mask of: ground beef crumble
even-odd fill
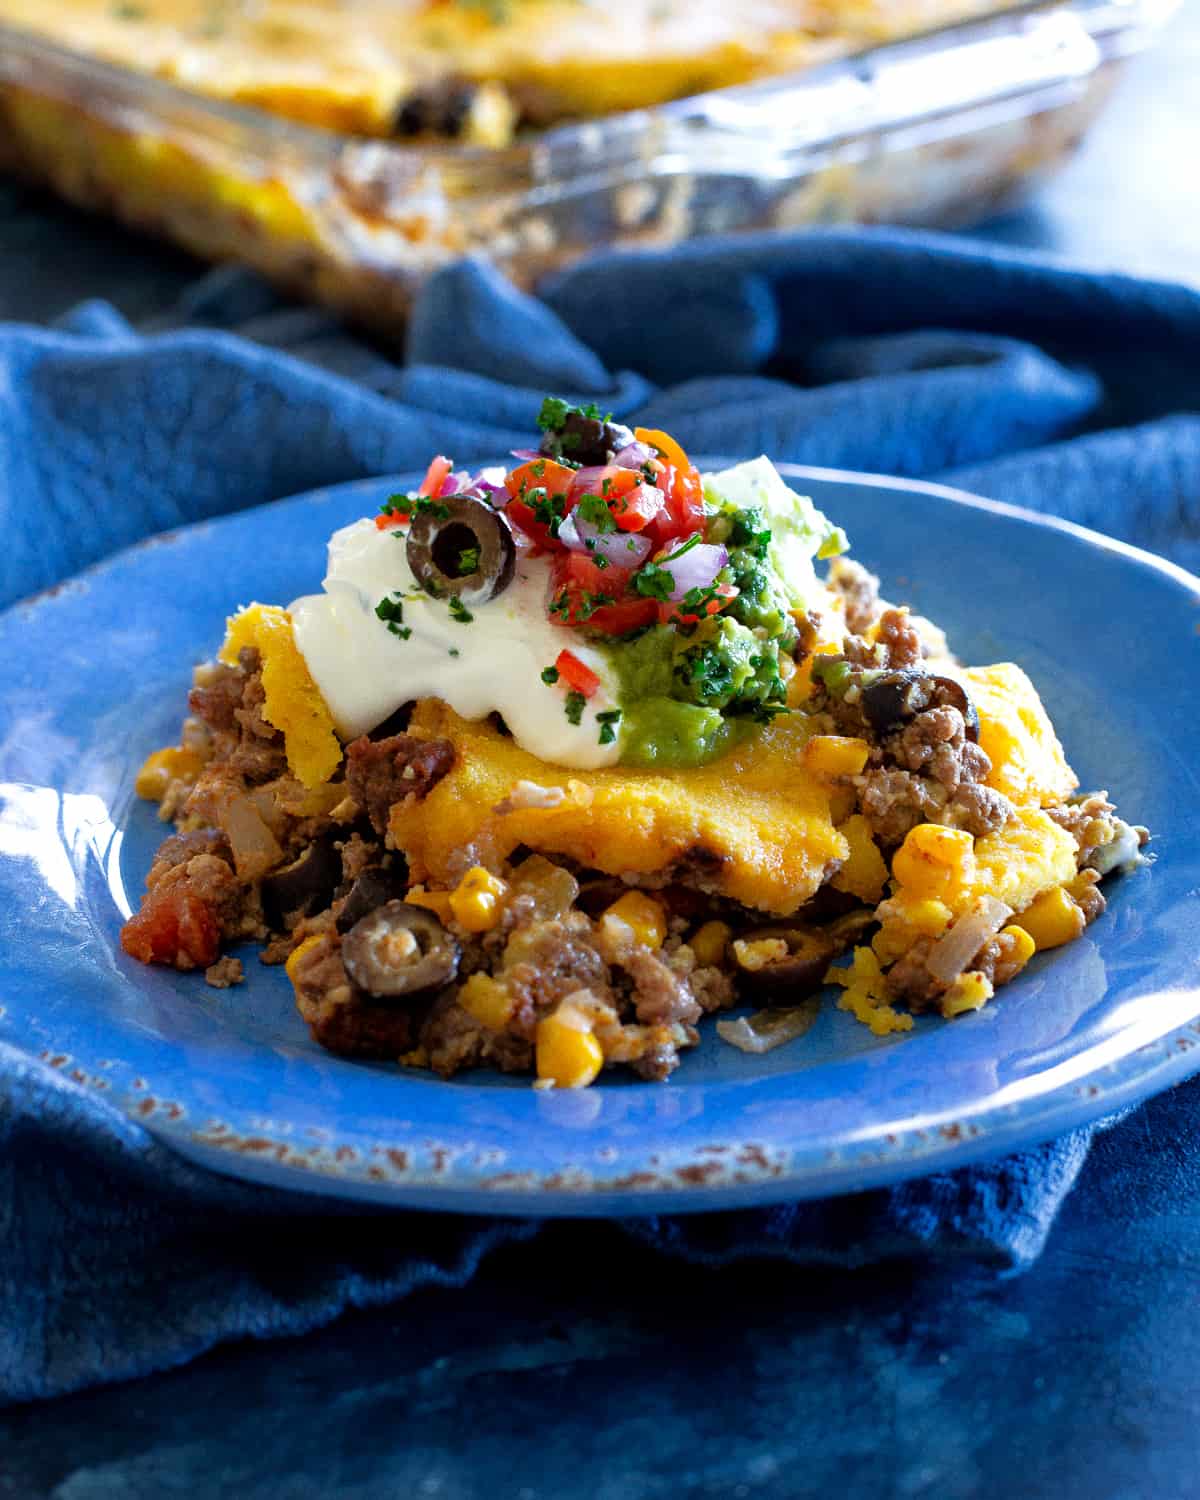
[[[374,830],[382,836],[386,833],[391,805],[409,798],[423,799],[453,767],[455,756],[454,746],[446,739],[423,739],[404,733],[376,741],[364,736],[350,743],[346,749],[346,779],[351,792],[365,809]]]
[[[840,660],[871,675],[884,671],[904,672],[911,705],[895,727],[879,730],[867,717],[857,687],[841,696],[830,693],[821,681],[816,682],[809,706],[830,733],[864,739],[871,748],[867,766],[859,776],[847,779],[857,795],[855,809],[865,817],[875,838],[886,848],[898,847],[912,828],[925,821],[961,829],[979,837],[1003,827],[1012,815],[1012,805],[1004,795],[984,784],[991,770],[990,758],[967,733],[967,723],[960,708],[947,700],[949,688],[932,674],[920,675],[921,642],[905,611],[888,609],[879,617],[877,643],[850,636]]]
[[[242,961],[238,958],[231,955],[225,955],[207,968],[204,975],[206,984],[216,989],[225,989],[243,982],[245,977]]]

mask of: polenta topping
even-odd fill
[[[704,1016],[742,1004],[754,1014],[720,1023],[719,1037],[751,1055],[802,1042],[830,985],[838,1009],[893,1046],[929,1011],[962,1025],[1041,953],[1074,941],[1105,909],[1101,878],[1139,865],[1146,832],[1123,821],[1104,792],[1082,793],[1033,681],[1013,662],[963,667],[935,625],[879,598],[878,580],[846,556],[846,536],[763,457],[702,476],[670,433],[625,427],[599,408],[546,399],[538,448],[515,453],[516,464],[466,472],[437,454],[418,484],[332,536],[323,590],[283,606],[252,603],[231,618],[216,661],[197,669],[180,743],[151,753],[135,784],[175,826],[148,874],[146,898],[121,935],[130,956],[230,981],[222,946],[254,937],[286,972],[314,1041],[334,1052],[452,1073],[483,1064],[528,1073],[539,1088],[587,1087],[614,1067],[662,1080],[700,1039]]]

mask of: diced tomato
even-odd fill
[[[533,488],[545,488],[549,493],[566,494],[570,492],[576,471],[568,465],[560,464],[549,458],[538,458],[519,465],[506,475],[504,482],[509,494],[515,498],[523,495]]]
[[[182,969],[206,967],[215,962],[219,952],[220,929],[212,910],[207,903],[190,891],[176,886],[149,894],[140,910],[122,928],[120,939],[124,951],[141,962],[163,964]]]
[[[588,557],[580,553],[564,552],[555,559],[551,606],[551,620],[564,625],[583,625],[607,634],[620,635],[653,623],[657,616],[656,600],[627,595],[626,591],[632,571],[613,567],[601,569]]]
[[[397,528],[406,517],[391,513],[380,513],[375,518],[375,524],[378,529],[382,530],[392,528]]]
[[[452,459],[439,455],[433,459],[418,490],[419,495],[427,497],[437,496],[440,492],[442,484],[451,472],[453,467]]]
[[[701,613],[681,611],[680,604],[670,601],[658,601],[657,606],[659,623],[690,625],[698,623],[701,617]],[[716,596],[709,598],[704,604],[703,615],[708,616],[716,614],[738,595],[739,591],[735,586],[720,583],[716,588]]]
[[[646,484],[639,469],[618,468],[611,464],[597,472],[594,468],[582,482],[577,473],[571,488],[571,505],[576,505],[586,495],[600,495],[621,531],[642,531],[663,507],[663,493],[651,484]]]
[[[615,466],[608,466],[598,471],[592,470],[582,482],[578,473],[573,482],[571,503],[572,507],[590,493],[603,499],[620,530],[635,532],[643,530],[663,506],[663,494],[653,486],[644,483],[641,472]]]
[[[641,483],[614,502],[610,501],[609,508],[613,515],[619,529],[629,532],[640,532],[653,522],[664,508],[665,498],[662,491],[652,485]]]
[[[602,468],[577,471],[573,476],[572,489],[576,501],[589,492],[610,501],[629,492],[639,485],[642,477],[639,471],[611,465]]]
[[[600,678],[596,673],[570,651],[564,649],[558,654],[555,664],[561,679],[571,688],[581,693],[587,698],[592,697],[600,686]]]
[[[624,635],[655,623],[657,613],[655,600],[632,596],[623,598],[610,605],[604,605],[594,610],[586,623],[592,629],[615,636]]]
[[[544,549],[555,550],[560,546],[547,520],[541,520],[527,497],[553,499],[560,496],[562,515],[568,513],[579,497],[572,495],[571,486],[576,471],[549,458],[539,458],[519,466],[506,475],[504,483],[511,498],[505,509],[510,521]]]
[[[635,439],[640,442],[656,450],[663,460],[680,472],[685,472],[692,467],[687,455],[679,443],[664,431],[655,429],[644,429],[639,427],[635,429]]]
[[[665,497],[665,505],[647,528],[647,532],[659,547],[670,541],[682,539],[704,528],[705,516],[702,488],[698,472],[678,443],[665,432],[649,429],[637,429],[638,440],[657,448],[667,461],[664,471],[657,482]]]

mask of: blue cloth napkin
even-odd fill
[[[597,400],[622,418],[673,430],[689,449],[938,478],[1079,521],[1200,567],[1200,294],[1180,287],[1075,271],[1026,256],[900,231],[832,232],[705,242],[675,251],[602,256],[555,277],[532,299],[477,262],[439,273],[417,303],[402,364],[349,337],[324,313],[286,306],[252,276],[218,271],[194,288],[171,326],[140,334],[102,303],[80,307],[56,329],[0,326],[0,604],[25,596],[150,533],[345,479],[420,467],[435,450],[467,462],[526,445],[544,392]],[[0,1400],[28,1399],[167,1367],[229,1338],[294,1333],[428,1284],[462,1285],[494,1246],[544,1231],[533,1224],[392,1213],[238,1185],[191,1168],[103,1103],[24,1055],[0,1044]],[[628,1232],[664,1250],[716,1265],[757,1255],[846,1267],[898,1256],[973,1260],[1011,1271],[1033,1262],[1089,1150],[1091,1130],[999,1162],[835,1201],[752,1212],[630,1222]]]

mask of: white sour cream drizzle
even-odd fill
[[[471,607],[469,624],[454,620],[447,601],[430,598],[419,590],[407,560],[404,538],[365,519],[338,530],[330,539],[324,593],[299,598],[290,607],[296,642],[343,738],[366,734],[408,701],[428,697],[440,698],[465,719],[479,719],[499,711],[518,744],[540,758],[574,768],[589,769],[616,763],[620,752],[619,731],[610,744],[600,744],[602,727],[595,715],[617,708],[616,683],[604,653],[585,643],[578,633],[552,623],[547,614],[550,591],[550,562],[519,547],[513,581],[501,594],[484,605]],[[566,717],[567,683],[546,685],[540,676],[566,648],[601,677],[601,686],[586,703],[578,726]],[[374,611],[380,600],[398,594],[403,607],[403,627],[412,631],[406,640],[394,635]]]

